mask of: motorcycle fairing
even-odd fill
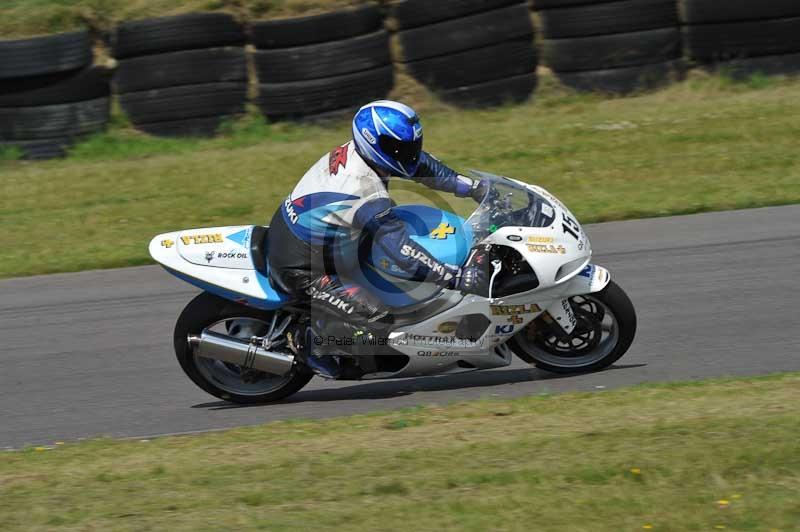
[[[149,246],[150,255],[171,274],[201,289],[230,300],[245,303],[251,306],[268,310],[279,308],[288,300],[288,296],[273,287],[268,277],[268,271],[262,273],[256,269],[251,254],[253,226],[231,226],[193,229],[161,234],[152,239]]]
[[[376,243],[366,253],[358,254],[349,250],[343,250],[341,260],[348,277],[355,283],[366,288],[386,305],[395,308],[407,307],[430,299],[440,292],[439,288],[432,284],[412,280],[411,275],[400,269]],[[413,241],[422,247],[438,260],[445,263],[459,266],[464,263],[469,252],[473,238],[471,228],[465,224],[462,218],[453,213],[424,205],[403,205],[391,209],[406,225]]]
[[[563,304],[569,297],[597,292],[603,289],[610,281],[609,271],[597,265],[588,265],[569,279],[545,289],[539,288],[526,292],[489,300],[475,295],[467,295],[457,304],[418,323],[398,328],[389,335],[393,348],[409,357],[409,363],[392,377],[405,377],[429,373],[433,371],[448,372],[464,368],[466,363],[476,369],[506,366],[510,351],[499,349],[512,336],[520,331],[545,311],[567,320],[565,329],[571,330],[568,311],[564,310]],[[457,338],[452,326],[443,329],[444,324],[456,324],[467,315],[482,314],[489,322],[484,331],[476,331],[476,337],[464,340]]]

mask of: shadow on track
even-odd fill
[[[517,369],[474,372],[451,375],[430,376],[381,381],[352,381],[353,385],[336,388],[301,391],[286,399],[278,402],[252,405],[240,405],[222,401],[197,404],[191,407],[213,410],[220,410],[267,406],[271,404],[289,404],[307,402],[319,402],[393,398],[412,394],[416,392],[426,392],[495,386],[534,381],[543,381],[569,378],[589,374],[585,373],[568,375],[551,373],[532,367]],[[596,373],[641,367],[647,364],[629,364],[627,365],[615,365]]]

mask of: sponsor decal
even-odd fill
[[[435,273],[439,274],[445,280],[449,280],[454,276],[446,270],[444,266],[433,259],[421,250],[413,247],[407,244],[403,244],[400,251],[402,255],[413,259],[430,268]]]
[[[437,332],[447,334],[452,333],[458,328],[458,323],[453,321],[447,321],[449,322],[444,322],[438,325]]]
[[[248,228],[228,235],[225,238],[243,247],[247,247],[247,244],[250,240],[252,229]]]
[[[170,248],[174,246],[174,241],[169,239],[164,239],[166,240],[162,240],[160,244],[161,246],[169,249]]]
[[[329,170],[331,175],[338,175],[339,168],[343,168],[347,165],[348,159],[348,145],[336,147],[330,154],[329,159]]]
[[[202,244],[223,243],[223,235],[219,233],[215,234],[202,234],[182,236],[180,237],[182,242],[185,245]]]
[[[518,242],[522,240],[522,237],[518,235],[508,235],[507,238],[509,241]]]
[[[536,313],[541,312],[541,308],[536,304],[520,304],[516,305],[490,305],[492,315],[505,315],[509,316],[521,314]]]
[[[309,286],[305,293],[312,298],[322,302],[326,303],[347,314],[352,314],[353,310],[354,310],[352,305],[339,297],[336,297],[329,293],[321,291],[314,286]]]
[[[550,244],[554,243],[554,238],[546,236],[528,236],[527,242],[531,244]]]
[[[422,126],[419,124],[415,124],[413,127],[414,140],[418,140],[418,139],[422,138]]]
[[[593,265],[589,264],[577,275],[590,279],[593,277],[595,268]]]
[[[566,254],[566,249],[561,245],[556,246],[552,244],[525,244],[530,252],[538,253],[561,254]]]
[[[417,356],[426,357],[452,357],[459,356],[459,352],[449,351],[429,351],[421,350],[417,352]]]
[[[524,319],[517,315],[512,315],[506,320],[510,323],[515,324],[521,324],[524,320]]]
[[[390,262],[386,259],[384,258],[379,261],[379,265],[385,270],[388,270],[390,267]]]
[[[441,223],[438,227],[431,232],[430,237],[434,239],[438,239],[442,240],[447,239],[449,235],[456,233],[456,228],[452,226],[447,223]]]
[[[284,203],[285,210],[289,218],[293,225],[298,223],[299,219],[299,215],[295,212],[294,205],[291,199],[291,197],[287,197]]]
[[[421,345],[425,346],[429,345],[433,346],[456,347],[475,347],[482,344],[478,338],[457,338],[453,336],[431,336],[406,334],[391,341],[391,345]]]
[[[247,253],[243,252],[239,252],[235,250],[231,250],[230,252],[223,253],[221,252],[217,253],[217,258],[224,259],[247,259],[248,257]]]
[[[376,139],[367,128],[363,128],[361,132],[362,134],[370,144],[376,144],[377,140]]]
[[[510,334],[514,331],[514,327],[516,327],[512,324],[508,324],[510,325],[497,325],[495,328],[495,334],[498,335],[506,335]]]
[[[570,327],[577,327],[577,321],[571,306],[568,299],[563,299],[562,302],[562,307],[570,323]]]
[[[205,253],[205,258],[209,264],[213,259],[214,257],[214,253],[213,251],[209,251]]]

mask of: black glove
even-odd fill
[[[488,290],[488,281],[486,273],[482,267],[473,265],[460,268],[458,273],[451,282],[451,288],[467,293],[479,294]]]
[[[470,193],[471,198],[478,203],[482,202],[486,196],[490,188],[490,183],[484,179],[479,181],[474,181]]]

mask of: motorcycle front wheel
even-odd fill
[[[627,352],[635,336],[637,324],[635,310],[629,298],[617,284],[612,281],[601,292],[571,297],[570,301],[578,323],[574,331],[568,336],[564,336],[560,329],[550,324],[542,317],[538,318],[509,340],[508,345],[512,352],[525,361],[547,371],[559,373],[574,373],[594,371],[610,366]]]
[[[268,332],[274,313],[251,308],[204,292],[193,299],[184,309],[177,321],[174,332],[174,349],[179,363],[187,376],[199,387],[214,396],[227,401],[243,404],[274,402],[294,394],[308,383],[313,374],[302,366],[295,365],[294,369],[286,376],[279,376],[241,367],[230,363],[196,356],[188,341],[189,334],[198,335],[205,329],[243,339],[248,339],[253,336],[263,336]]]

